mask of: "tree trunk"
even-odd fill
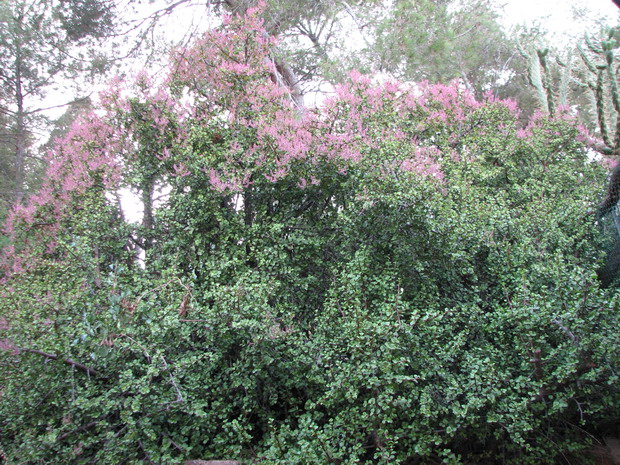
[[[26,133],[24,121],[23,102],[20,101],[18,105],[18,109],[16,125],[15,154],[15,190],[14,201],[16,205],[22,202],[24,195],[25,174],[26,142]]]
[[[142,189],[143,215],[142,227],[143,225],[144,235],[143,242],[145,251],[151,247],[152,243],[152,231],[154,227],[153,202],[155,183],[153,179],[149,179],[144,182]]]
[[[300,80],[290,65],[281,57],[277,58],[274,56],[272,59],[275,66],[275,73],[274,80],[288,89],[291,99],[296,106],[300,113],[303,113],[305,108],[304,97],[300,84]],[[225,4],[234,14],[245,15],[250,3],[246,0],[225,0]],[[267,30],[269,35],[278,35],[277,27],[273,26]],[[275,51],[272,52],[276,55]]]
[[[289,90],[292,101],[300,112],[303,112],[304,108],[305,108],[303,92],[300,85],[300,81],[296,74],[287,62],[282,59],[276,59],[274,60],[279,77],[284,85]]]
[[[25,120],[24,97],[22,85],[22,61],[21,44],[17,44],[15,58],[15,96],[17,107],[16,116],[15,139],[15,160],[14,164],[15,172],[14,199],[15,205],[20,204],[24,196],[25,172],[25,165],[27,141],[27,134],[25,124]],[[20,27],[24,17],[21,14],[18,18],[18,23]]]

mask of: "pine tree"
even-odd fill
[[[112,28],[112,5],[103,0],[8,0],[0,4],[0,79],[4,92],[1,96],[4,128],[2,136],[3,155],[11,160],[2,162],[3,176],[3,196],[7,201],[6,190],[11,190],[11,203],[21,203],[27,189],[26,180],[32,153],[30,149],[33,141],[33,132],[44,120],[41,113],[45,108],[37,106],[50,90],[62,87],[62,82],[75,81],[81,73],[94,70],[93,61],[96,57],[85,53],[86,45],[93,45],[93,40],[101,37]]]

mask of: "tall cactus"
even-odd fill
[[[590,119],[584,123],[597,129],[602,141],[593,148],[606,157],[618,159],[620,155],[620,96],[618,86],[618,74],[620,66],[617,54],[620,50],[620,44],[616,37],[620,36],[620,27],[606,30],[600,39],[594,40],[586,35],[582,44],[576,46],[579,58],[573,62],[569,60],[563,61],[556,59],[557,67],[551,67],[548,48],[527,52],[519,47],[520,54],[527,60],[529,81],[535,91],[542,109],[552,115],[557,111],[556,99],[570,97],[571,103],[576,104],[584,89],[590,102],[578,106],[591,111],[583,111],[582,117],[590,114]],[[615,283],[620,284],[620,163],[611,173],[606,196],[598,208],[596,217],[608,241],[606,246],[608,255],[603,267],[597,271],[603,287],[607,287]]]
[[[618,90],[617,74],[619,66],[616,54],[619,44],[615,37],[619,33],[615,27],[607,31],[605,38],[596,42],[586,35],[585,40],[587,48],[579,47],[580,56],[589,74],[587,79],[588,85],[595,95],[598,128],[604,145],[598,149],[603,155],[620,155],[620,98]],[[596,75],[596,82],[592,77]]]
[[[555,56],[555,64],[549,61],[550,51],[548,48],[542,48],[531,51],[527,51],[517,42],[518,52],[527,60],[528,78],[529,83],[535,90],[539,105],[542,109],[551,115],[554,116],[559,105],[567,105],[570,76],[569,70],[572,56],[568,55],[566,59],[562,60],[559,56]]]
[[[606,37],[597,41],[593,41],[586,35],[585,40],[586,48],[578,47],[579,53],[585,66],[584,75],[587,85],[595,97],[597,124],[603,143],[597,149],[602,155],[617,158],[620,153],[620,99],[618,89],[617,75],[619,67],[616,53],[620,45],[616,39],[619,31],[616,27],[605,32]],[[603,231],[608,237],[606,262],[597,272],[603,286],[619,285],[620,273],[620,214],[618,202],[620,198],[620,165],[617,165],[611,173],[606,197],[599,206],[597,213],[597,218]]]
[[[618,74],[620,65],[617,54],[620,44],[616,38],[620,33],[619,28],[609,28],[603,35],[602,39],[594,40],[586,34],[583,44],[577,45],[577,50],[581,63],[556,58],[557,67],[551,67],[548,49],[539,49],[534,52],[525,50],[519,45],[519,52],[528,62],[528,76],[530,84],[534,89],[542,109],[554,116],[558,104],[565,104],[569,101],[570,84],[575,88],[585,88],[589,91],[593,108],[596,114],[596,120],[589,122],[599,130],[602,141],[595,149],[602,154],[608,156],[620,156],[620,93],[618,87]]]
[[[549,49],[546,48],[541,50],[537,50],[537,55],[539,64],[542,70],[541,79],[541,84],[546,96],[548,109],[551,116],[554,116],[556,111],[556,94],[553,87],[551,74],[547,60]]]

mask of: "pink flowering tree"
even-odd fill
[[[300,109],[279,80],[270,53],[275,41],[264,31],[258,9],[250,9],[243,18],[233,15],[189,48],[175,51],[164,79],[141,73],[129,85],[114,80],[93,113],[82,118],[50,154],[49,171],[41,192],[13,212],[5,227],[10,243],[2,255],[0,318],[0,450],[9,460],[48,463],[180,463],[191,459],[234,458],[276,464],[466,462],[513,458],[521,463],[547,463],[586,444],[582,431],[594,432],[602,421],[617,418],[619,398],[614,377],[618,367],[616,296],[599,289],[595,272],[600,256],[599,237],[584,212],[597,200],[603,168],[590,162],[578,128],[566,111],[551,117],[537,113],[524,128],[515,102],[492,99],[477,101],[457,82],[446,84],[382,82],[354,72],[319,108]],[[133,192],[144,208],[141,225],[126,222],[117,195],[122,188]]]

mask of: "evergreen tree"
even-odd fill
[[[367,50],[376,67],[405,79],[414,81],[447,82],[457,78],[479,97],[486,91],[498,89],[515,72],[510,58],[515,54],[515,48],[499,23],[499,16],[493,3],[488,0],[451,1],[407,0],[397,0],[387,14],[382,13],[375,30],[373,49]]]
[[[112,26],[112,4],[102,0],[9,0],[0,3],[0,79],[5,93],[1,96],[6,120],[2,143],[9,160],[3,164],[3,177],[11,181],[2,190],[12,190],[12,203],[20,203],[27,189],[26,181],[31,162],[31,144],[33,140],[32,131],[41,126],[42,119],[40,102],[53,88],[56,92],[67,87],[66,83],[73,82],[86,71],[93,72],[101,63],[95,53],[86,50],[98,50],[93,41],[108,32]],[[72,99],[67,97],[61,104]]]

